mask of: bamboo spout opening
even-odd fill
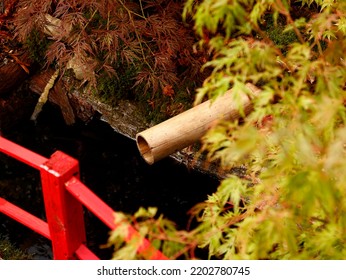
[[[154,162],[154,156],[151,148],[150,147],[150,146],[144,137],[138,134],[136,138],[137,146],[143,158],[148,164],[152,165]]]
[[[163,122],[147,129],[141,132],[136,135],[137,146],[144,160],[150,165],[169,155],[190,145],[202,137],[209,128],[216,122],[222,119],[238,119],[241,115],[234,101],[232,90],[230,90],[213,102],[209,100]],[[245,114],[248,114],[252,109],[251,97],[259,94],[260,90],[251,84],[247,84],[247,92],[240,92],[238,97],[243,107]]]

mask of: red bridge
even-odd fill
[[[122,218],[82,183],[79,179],[79,164],[77,160],[59,151],[56,152],[48,159],[16,144],[0,136],[0,152],[4,153],[40,171],[42,190],[47,222],[33,215],[4,199],[0,197],[0,211],[6,215],[38,233],[51,240],[52,244],[54,259],[78,259],[95,260],[99,259],[86,245],[86,236],[83,212],[83,207],[85,207],[90,211],[112,230],[125,223],[126,225],[124,234],[126,243],[135,239],[139,244],[137,253],[147,259],[169,259],[161,252],[154,248],[148,240],[142,237],[131,225],[123,221]]]

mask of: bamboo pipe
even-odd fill
[[[232,102],[232,88],[222,96],[218,98],[213,102],[209,100],[198,105],[178,115],[148,129],[141,132],[136,135],[136,143],[141,155],[148,164],[152,164],[167,156],[192,144],[202,137],[211,126],[218,120],[233,120],[239,118],[240,114]],[[248,114],[253,108],[250,97],[247,94],[243,93],[240,95],[245,114]],[[260,90],[252,84],[246,84],[247,88],[251,91],[253,95],[258,95]]]

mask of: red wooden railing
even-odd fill
[[[59,151],[56,152],[48,159],[16,144],[0,136],[0,152],[4,153],[40,171],[43,196],[47,222],[40,219],[6,200],[0,197],[0,212],[1,212],[52,241],[52,247],[54,259],[80,259],[95,260],[99,259],[86,245],[86,236],[83,213],[83,206],[88,209],[112,230],[121,225],[125,232],[125,241],[128,242],[135,239],[136,242],[141,242],[138,248],[137,253],[148,259],[168,259],[161,252],[153,247],[147,239],[141,237],[139,233],[129,224],[125,221],[105,203],[84,185],[79,179],[79,165],[77,160]]]

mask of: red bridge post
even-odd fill
[[[86,235],[85,230],[82,204],[65,189],[65,184],[72,176],[79,177],[79,168],[78,161],[71,157],[59,151],[53,154],[49,160],[40,166],[40,170],[42,185],[43,196],[45,205],[47,222],[48,222],[52,244],[54,259],[76,259],[75,252],[80,246],[86,242]]]

